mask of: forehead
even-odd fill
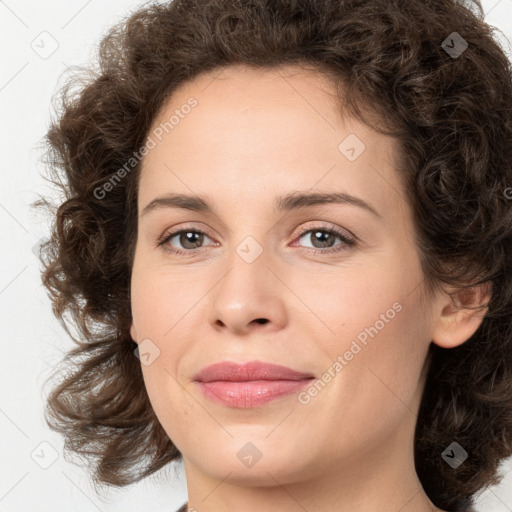
[[[203,74],[178,88],[165,103],[154,120],[150,132],[160,129],[156,144],[143,159],[139,190],[139,209],[157,194],[176,191],[218,196],[219,200],[240,201],[247,206],[267,195],[272,197],[298,189],[302,190],[343,191],[366,198],[379,209],[391,212],[400,208],[402,201],[401,186],[396,169],[396,145],[393,139],[380,134],[353,118],[341,115],[335,100],[335,88],[332,82],[322,73],[291,66],[265,70],[249,68],[245,66],[233,66]]]

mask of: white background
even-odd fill
[[[46,1],[0,0],[0,32],[2,55],[0,70],[1,168],[0,209],[2,271],[0,275],[0,310],[4,331],[2,344],[0,425],[1,441],[0,512],[76,511],[173,512],[187,499],[185,480],[181,464],[170,465],[154,476],[128,488],[112,489],[102,498],[95,494],[84,469],[63,459],[61,438],[47,427],[43,417],[43,382],[72,344],[51,311],[50,303],[40,282],[39,263],[33,252],[34,246],[48,234],[47,220],[28,206],[40,194],[47,195],[53,191],[42,179],[41,142],[50,121],[51,100],[67,67],[86,65],[94,59],[97,44],[108,28],[143,4],[134,0],[101,0]],[[478,512],[512,512],[512,461],[507,461],[502,470],[505,477],[500,486],[484,491],[478,502]],[[510,59],[512,33],[512,0],[483,0],[487,22],[504,32],[496,34]],[[54,54],[40,56],[33,48],[42,47],[41,38],[46,49],[58,44]],[[38,465],[51,463],[52,452],[56,454],[57,460],[46,469]],[[447,26],[447,35],[453,31]]]

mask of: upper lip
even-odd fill
[[[243,364],[239,364],[232,362],[226,361],[207,366],[200,371],[194,376],[194,380],[202,382],[225,381],[237,382],[259,380],[301,380],[314,377],[312,374],[300,372],[287,367],[258,361],[251,361]]]

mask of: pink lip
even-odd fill
[[[236,408],[251,408],[263,405],[270,401],[296,392],[308,385],[315,376],[296,371],[286,367],[257,361],[252,361],[241,365],[230,362],[217,363],[204,368],[194,377],[205,396],[214,402],[223,405]]]

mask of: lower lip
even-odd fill
[[[313,378],[299,380],[264,380],[239,382],[219,381],[215,381],[206,383],[202,382],[198,382],[200,388],[204,395],[215,403],[234,408],[253,408],[261,406],[273,400],[298,392],[312,382]]]

